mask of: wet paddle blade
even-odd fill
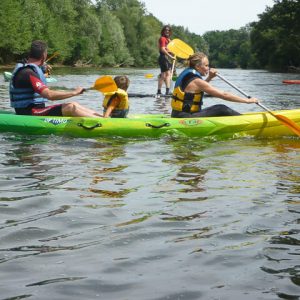
[[[188,45],[186,43],[179,39],[173,39],[167,46],[168,50],[172,52],[175,55],[180,58],[185,59],[189,58],[190,55],[194,54],[194,50]]]
[[[99,78],[98,78],[95,82],[93,87],[91,88],[97,90],[103,93],[107,93],[117,91],[118,88],[114,80],[111,76],[103,76]]]
[[[291,129],[294,133],[300,137],[300,126],[296,123],[290,119],[282,115],[278,114],[272,114],[272,115],[285,125]]]

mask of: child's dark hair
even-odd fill
[[[129,85],[130,82],[128,77],[126,76],[116,76],[115,75],[114,80],[116,83],[117,87],[126,91],[128,89]]]

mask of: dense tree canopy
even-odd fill
[[[211,65],[212,65],[224,68],[235,68],[239,67],[244,68],[254,67],[254,59],[251,53],[249,35],[250,37],[250,27],[244,27],[239,30],[217,31],[212,31],[205,33],[203,37],[209,46],[208,52],[209,54]]]
[[[252,50],[259,64],[263,68],[281,70],[285,70],[289,67],[300,67],[300,0],[274,0],[275,4],[272,8],[268,8],[265,12],[260,15],[260,20],[257,22],[252,24],[253,28],[251,34],[251,40]]]
[[[144,67],[157,65],[157,43],[163,24],[154,16],[148,12],[142,1],[133,0],[0,0],[0,64],[12,63],[25,56],[32,40],[39,39],[47,41],[49,48],[49,54],[58,51],[60,55],[55,58],[56,62],[73,65],[78,64],[89,64],[99,66],[133,66]],[[171,24],[173,31],[172,37],[182,39],[196,51],[203,51],[209,55],[211,63],[217,67],[236,68],[268,68],[286,70],[289,66],[300,67],[300,7],[299,0],[274,0],[274,7],[269,7],[259,17],[259,21],[248,25],[238,30],[218,31],[209,31],[202,36],[192,33],[182,26],[176,26]]]

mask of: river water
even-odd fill
[[[0,300],[41,299],[45,300],[120,299],[124,300],[197,299],[300,299],[300,138],[264,139],[249,138],[224,140],[166,137],[156,140],[115,138],[83,139],[49,136],[30,136],[7,133],[0,135],[0,215]],[[282,79],[299,79],[296,74],[269,73],[264,71],[220,70],[221,74],[248,93],[260,99],[270,109],[291,109],[300,107],[300,85],[282,85]],[[129,92],[155,94],[158,70],[120,69],[115,70],[75,69],[58,69],[53,71],[59,82],[50,85],[54,88],[69,88],[80,85],[86,87],[92,86],[96,78],[102,74],[127,74],[131,81]],[[131,113],[170,113],[170,100],[149,98],[131,98]],[[80,103],[100,111],[102,95],[95,91],[90,91],[76,98]],[[9,109],[7,84],[0,78],[0,109]],[[231,107],[241,112],[262,110],[257,106],[225,102]],[[234,92],[227,84],[216,78],[213,83],[219,88]],[[217,99],[208,98],[206,104],[225,103]],[[154,78],[144,78],[149,72]]]

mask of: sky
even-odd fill
[[[275,4],[273,0],[139,0],[144,3],[148,12],[151,13],[165,25],[167,24],[186,27],[190,32],[202,35],[207,31],[218,30],[238,29],[246,25],[251,22],[259,20],[257,15],[263,13],[267,6],[271,7]]]

